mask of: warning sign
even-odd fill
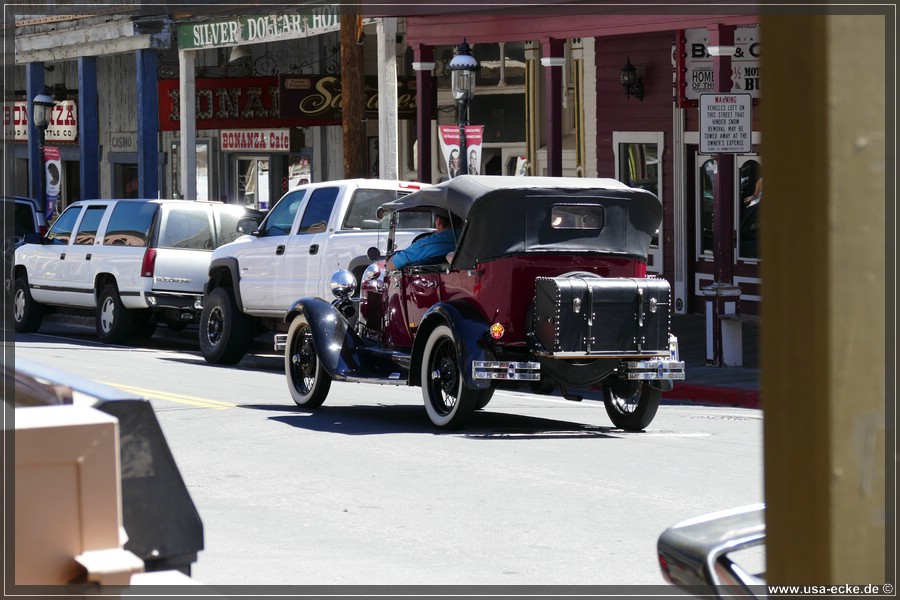
[[[750,93],[708,93],[700,95],[699,109],[700,125],[700,153],[748,153],[752,151],[752,98]]]

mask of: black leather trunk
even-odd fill
[[[534,329],[537,339],[551,353],[580,354],[591,356],[668,353],[670,286],[665,279],[623,278],[607,278],[575,275],[563,277],[540,277],[536,279],[535,318]]]

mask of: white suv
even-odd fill
[[[16,332],[34,332],[40,327],[44,313],[56,311],[94,312],[97,335],[105,343],[120,343],[131,337],[150,337],[161,320],[176,329],[184,327],[200,314],[203,289],[213,248],[241,237],[237,222],[248,216],[259,219],[260,214],[237,205],[179,200],[91,200],[76,202],[67,207],[44,237],[34,234],[25,235],[25,244],[15,250],[13,314]]]

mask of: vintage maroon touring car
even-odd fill
[[[289,333],[276,342],[285,349],[285,369],[291,394],[297,405],[310,409],[323,404],[333,380],[421,386],[428,416],[435,426],[450,429],[460,427],[473,411],[486,407],[495,389],[517,387],[547,393],[558,387],[564,398],[578,399],[577,390],[602,388],[607,412],[615,427],[636,431],[647,427],[657,412],[662,392],[671,388],[673,380],[684,379],[684,364],[678,360],[677,341],[670,332],[670,290],[667,280],[646,276],[646,262],[651,239],[662,219],[662,205],[654,194],[608,179],[465,176],[426,188],[382,206],[385,220],[390,217],[388,257],[369,251],[373,262],[362,276],[358,315],[352,299],[357,281],[346,271],[335,273],[331,287],[338,299],[302,298],[288,312]],[[428,220],[448,212],[459,218],[456,251],[429,264],[408,266],[390,272],[384,266],[394,250],[392,231],[404,220]]]

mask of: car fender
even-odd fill
[[[421,386],[421,369],[422,355],[430,333],[439,325],[446,324],[454,334],[458,359],[467,386],[471,389],[488,389],[492,383],[488,380],[474,379],[472,375],[472,362],[477,360],[482,361],[494,360],[490,342],[487,336],[491,324],[477,311],[467,303],[443,302],[431,307],[424,315],[415,337],[412,353],[412,360],[410,368],[410,384]]]
[[[238,260],[233,257],[222,257],[211,260],[209,268],[209,278],[204,285],[203,293],[204,297],[208,296],[216,287],[231,287],[233,291],[236,304],[240,311],[244,313],[240,290],[240,273]],[[229,275],[224,278],[218,274],[224,271]]]
[[[298,315],[304,315],[312,332],[312,339],[317,357],[329,376],[340,381],[355,377],[372,376],[361,366],[359,350],[363,343],[350,326],[346,318],[330,303],[320,298],[302,298],[291,305],[284,319],[289,325]]]

